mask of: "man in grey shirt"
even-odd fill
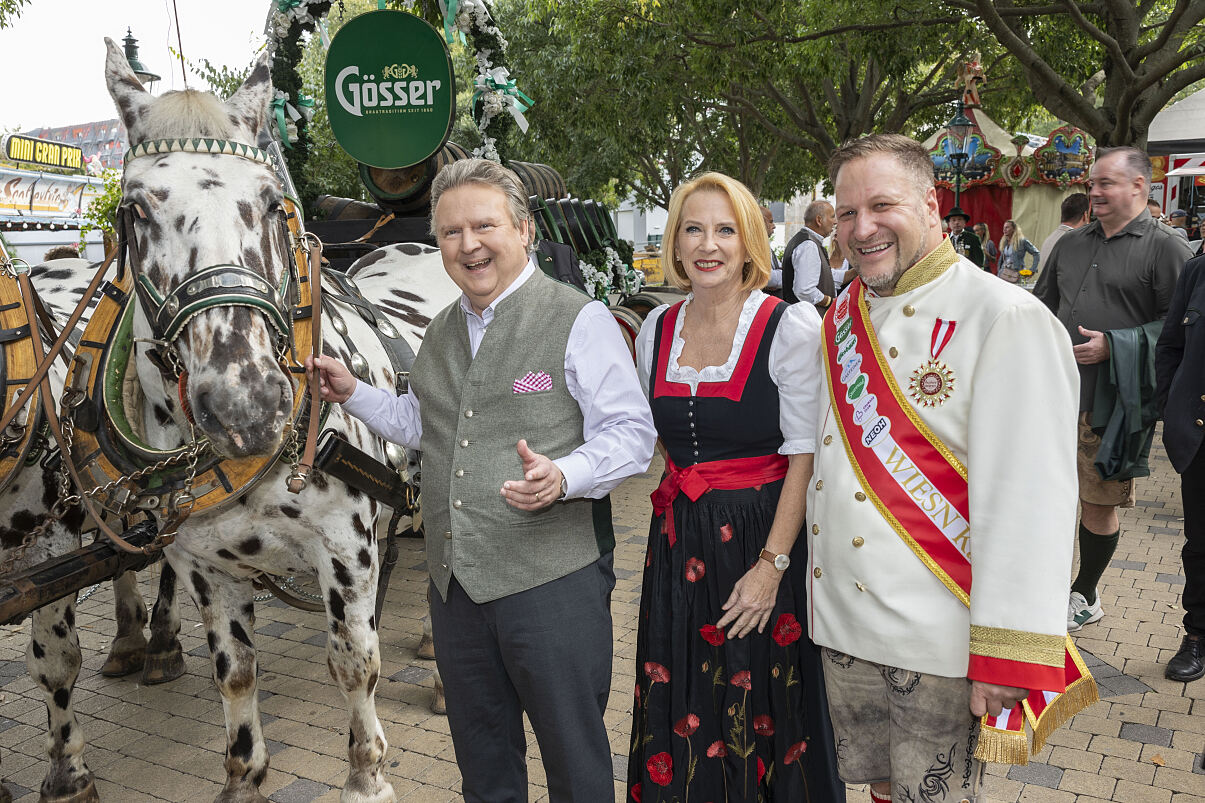
[[[1040,248],[1041,255],[1038,262],[1037,271],[1039,278],[1055,244],[1068,232],[1080,228],[1088,223],[1090,203],[1087,195],[1083,193],[1075,193],[1065,197],[1061,204],[1061,224],[1043,242]]]
[[[1165,318],[1180,270],[1190,255],[1186,242],[1153,218],[1146,207],[1151,178],[1150,160],[1144,152],[1131,146],[1100,150],[1091,171],[1089,198],[1097,220],[1064,235],[1054,246],[1034,293],[1056,314],[1071,336],[1081,381],[1078,471],[1082,509],[1079,532],[1080,569],[1071,589],[1067,627],[1072,632],[1104,616],[1095,588],[1120,539],[1116,506],[1133,506],[1133,480],[1103,481],[1093,463],[1100,440],[1088,424],[1099,370],[1106,369],[1110,356],[1106,331],[1138,327]]]

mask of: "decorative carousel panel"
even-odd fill
[[[968,156],[962,165],[962,183],[964,188],[980,184],[989,183],[996,179],[997,168],[1002,158],[1001,152],[986,142],[981,132],[975,131],[967,139],[965,145]],[[950,156],[955,150],[954,144],[947,134],[938,140],[936,147],[929,153],[934,165],[935,179],[939,186],[953,187],[956,175],[954,160]]]
[[[1033,152],[1037,180],[1056,184],[1061,188],[1087,181],[1089,167],[1092,161],[1092,153],[1086,132],[1072,125],[1065,125],[1053,131],[1048,138],[1047,143]]]

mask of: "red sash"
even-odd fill
[[[920,418],[912,404],[905,399],[882,356],[865,301],[865,286],[857,279],[847,293],[843,294],[823,322],[823,350],[828,390],[848,457],[866,495],[909,548],[959,600],[969,607],[972,576],[967,470]],[[1064,721],[1097,698],[1095,684],[1069,636],[1064,670],[1025,663],[1024,668],[1031,681],[1048,689],[1035,688],[1018,709],[1005,709],[998,718],[985,716],[976,755],[984,760],[1026,764],[1029,751],[1023,724],[1028,719],[1034,732],[1033,753],[1039,751],[1046,737]]]
[[[786,476],[788,465],[788,457],[776,453],[769,455],[704,462],[683,469],[676,466],[670,458],[666,455],[666,475],[651,497],[655,515],[664,515],[662,530],[666,535],[671,548],[676,542],[676,533],[672,508],[672,503],[679,493],[685,493],[692,501],[696,501],[710,489],[732,490],[750,487],[776,481]]]

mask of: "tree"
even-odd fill
[[[1037,99],[1055,115],[1086,130],[1101,146],[1130,145],[1145,147],[1149,126],[1155,115],[1184,90],[1205,79],[1205,0],[1089,0],[1038,0],[1034,2],[971,0],[947,0],[947,5],[975,14],[1018,61]]]
[[[597,186],[610,177],[642,199],[660,203],[682,178],[701,169],[717,169],[735,175],[764,197],[786,197],[821,180],[829,154],[846,140],[875,131],[903,132],[922,137],[944,124],[960,91],[953,79],[957,62],[972,51],[982,51],[992,73],[989,96],[993,115],[1007,126],[1020,120],[1033,107],[1011,58],[966,13],[948,11],[939,0],[922,0],[905,14],[851,0],[679,0],[669,4],[636,0],[510,0],[504,6],[521,74],[557,101],[556,114],[565,120],[550,141],[543,126],[530,148],[590,176],[587,186]]]
[[[689,43],[664,28],[607,3],[579,0],[549,4],[509,0],[499,3],[496,11],[510,38],[515,74],[538,105],[528,114],[533,124],[527,136],[515,139],[513,147],[525,158],[549,163],[560,170],[575,193],[597,197],[633,195],[640,206],[666,205],[673,189],[692,174],[717,169],[741,179],[758,195],[786,198],[806,184],[808,152],[772,134],[743,109],[727,105],[720,90],[732,74],[691,75]]]
[[[22,6],[29,4],[30,0],[0,0],[0,29],[11,26],[16,19],[21,14]]]

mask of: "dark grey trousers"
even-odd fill
[[[487,603],[474,604],[453,576],[446,603],[432,587],[430,611],[438,665],[444,685],[450,729],[462,778],[462,792],[466,803],[525,803],[529,800],[523,713],[528,715],[541,751],[551,803],[596,803],[615,799],[611,752],[603,718],[610,689],[613,645],[609,597],[614,585],[613,556],[609,553],[592,564],[552,582]]]

